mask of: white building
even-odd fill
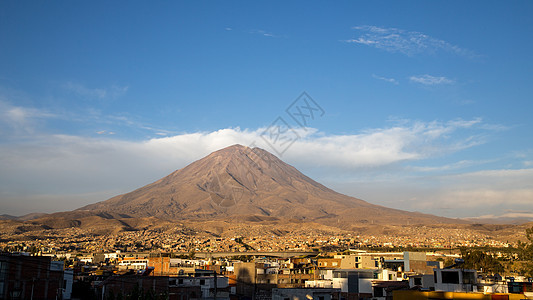
[[[62,294],[62,299],[66,300],[71,299],[72,290],[74,275],[74,271],[72,270],[64,270],[63,277],[63,284],[62,291],[61,296]]]
[[[456,292],[477,292],[477,287],[476,283],[477,275],[477,270],[461,269],[434,269],[435,285],[435,291]]]
[[[148,259],[127,259],[129,260],[124,260],[119,263],[119,268],[125,269],[142,270],[146,269],[148,264]]]
[[[333,288],[338,288],[344,293],[369,294],[373,294],[372,281],[374,278],[374,270],[354,269],[348,269],[346,270],[340,269],[333,271]]]

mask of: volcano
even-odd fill
[[[313,180],[267,151],[259,148],[251,148],[240,145],[233,145],[215,152],[157,181],[126,194],[116,196],[108,200],[86,206],[77,210],[95,213],[108,213],[134,217],[154,217],[166,220],[176,220],[210,218],[239,219],[246,218],[289,219],[314,222],[342,227],[352,224],[417,224],[456,223],[456,220],[413,212],[404,211],[371,204],[365,201],[336,192]]]

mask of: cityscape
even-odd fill
[[[533,243],[496,243],[491,239],[468,240],[461,246],[458,240],[449,246],[438,240],[412,241],[408,246],[392,243],[389,236],[376,237],[319,235],[274,237],[270,236],[221,238],[203,237],[196,232],[175,235],[148,231],[126,232],[116,235],[94,236],[70,229],[65,237],[1,242],[3,253],[0,257],[2,265],[4,293],[4,298],[69,299],[278,299],[284,298],[353,299],[486,299],[496,296],[508,299],[522,299],[531,295],[533,286],[531,278],[532,265],[528,258],[533,249]]]

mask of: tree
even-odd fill
[[[473,250],[463,247],[461,250],[461,255],[464,260],[464,267],[470,269],[474,269],[483,271],[483,272],[495,274],[496,273],[503,273],[504,269],[503,265],[495,258],[491,255],[484,252],[480,250]]]
[[[518,242],[518,246],[520,253],[520,259],[524,262],[524,266],[522,271],[525,275],[529,277],[533,277],[533,226],[526,230],[526,236],[527,240],[524,244],[520,241]]]

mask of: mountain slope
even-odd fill
[[[97,212],[117,213],[134,217],[155,217],[170,220],[208,218],[230,218],[255,215],[287,219],[309,220],[340,227],[349,227],[355,224],[384,223],[397,224],[432,223],[450,223],[458,221],[450,219],[392,209],[371,204],[362,200],[338,193],[316,182],[268,152],[259,148],[250,148],[239,145],[234,145],[215,152],[155,182],[128,193],[114,197],[108,200],[83,207],[79,209]]]

